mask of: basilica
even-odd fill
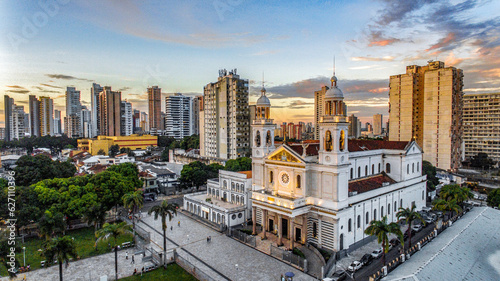
[[[323,249],[336,252],[359,246],[366,242],[368,237],[364,232],[372,220],[379,220],[386,215],[389,222],[397,221],[396,214],[399,207],[405,208],[414,205],[419,210],[426,204],[426,176],[422,174],[422,150],[415,141],[403,142],[398,141],[348,140],[347,108],[344,102],[343,92],[337,86],[337,79],[334,75],[331,79],[331,86],[325,94],[324,102],[325,114],[319,120],[319,141],[306,141],[299,143],[284,143],[276,148],[274,141],[275,125],[270,117],[271,104],[263,87],[256,105],[255,118],[252,127],[252,183],[251,194],[253,233],[265,238],[271,235],[276,236],[278,244],[289,243],[286,247],[293,248],[296,243],[304,244],[309,243]]]

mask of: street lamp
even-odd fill
[[[238,278],[239,276],[238,268],[238,264],[235,264],[236,272],[236,276],[238,281],[240,279]]]
[[[26,266],[25,257],[25,251],[26,247],[21,248],[23,249],[23,266],[25,267]]]

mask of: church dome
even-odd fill
[[[332,98],[344,98],[343,93],[337,86],[337,82],[338,80],[336,76],[333,76],[331,79],[331,84],[332,82],[330,89],[326,91],[325,95],[325,99]]]
[[[256,103],[256,106],[271,106],[270,100],[264,95],[260,96]]]

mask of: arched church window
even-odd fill
[[[297,188],[301,188],[301,176],[299,175],[297,175],[297,183],[296,184]]]
[[[327,129],[325,136],[325,150],[328,151],[332,151],[333,147],[332,136],[330,131],[328,130]]]
[[[386,165],[386,173],[391,173],[391,166],[388,162]]]
[[[345,142],[345,135],[344,130],[341,130],[339,142],[339,150],[342,151],[344,150]]]
[[[256,132],[255,143],[256,147],[260,147],[261,145],[261,140],[260,131],[258,131]]]
[[[266,144],[267,146],[271,146],[272,139],[271,138],[271,132],[269,131],[267,131],[266,140]]]

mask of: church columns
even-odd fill
[[[294,218],[292,217],[291,216],[289,220],[290,228],[289,236],[290,242],[290,250],[293,250],[294,246]]]
[[[278,246],[279,246],[283,244],[282,241],[282,215],[280,214],[278,214],[278,244],[277,242]]]
[[[262,239],[266,239],[267,237],[266,238],[266,233],[268,226],[268,211],[266,210],[262,210],[263,216],[263,234]]]
[[[252,206],[252,223],[253,221],[252,235],[255,235],[256,233],[256,216],[257,208],[254,206]]]

